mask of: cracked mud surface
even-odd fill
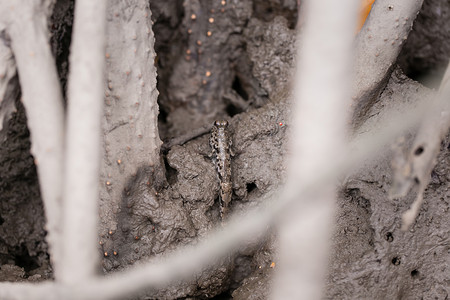
[[[294,26],[296,1],[274,1],[265,2],[265,9],[254,9],[260,1],[241,1],[233,11],[220,12],[221,7],[210,6],[204,1],[153,2],[151,7],[155,16],[156,47],[158,51],[160,102],[163,113],[160,121],[162,137],[171,137],[212,122],[215,118],[229,118],[235,155],[232,160],[232,212],[240,212],[259,203],[262,196],[275,191],[284,180],[289,126],[290,95],[282,92],[289,83],[292,70],[295,37]],[[390,201],[387,196],[391,182],[391,152],[389,148],[348,178],[340,188],[337,201],[336,224],[326,295],[328,299],[447,299],[449,294],[450,250],[449,230],[450,184],[450,141],[448,136],[442,145],[422,209],[410,232],[400,232],[401,213],[407,209],[414,199],[414,191],[404,199]],[[156,166],[136,166],[136,172],[130,177],[116,209],[104,214],[103,225],[112,229],[108,232],[99,232],[99,254],[102,258],[102,268],[105,273],[120,271],[150,257],[158,257],[179,247],[203,239],[213,227],[220,224],[218,197],[219,185],[208,142],[209,134],[205,134],[184,144],[172,147]],[[11,131],[1,149],[0,263],[0,280],[16,281],[45,279],[52,276],[46,249],[43,211],[33,161],[29,153],[24,112],[20,109],[11,122]],[[261,240],[253,242],[230,259],[219,262],[188,282],[162,290],[143,293],[138,299],[184,299],[207,298],[219,295],[226,299],[266,299],[269,292],[272,276],[276,268],[275,235],[271,233]],[[432,92],[396,71],[376,103],[369,111],[359,133],[375,126],[385,111],[396,109],[396,103],[429,96]],[[406,72],[413,67],[414,51],[406,50],[398,60]],[[202,30],[201,24],[215,25],[210,41]],[[440,54],[435,52],[431,64],[442,61]],[[213,24],[209,22],[211,8],[216,10]],[[196,14],[196,26],[192,25],[192,13]],[[444,48],[448,46],[448,40],[440,40]],[[449,10],[442,8],[445,2],[440,1],[441,13]],[[416,49],[407,43],[406,49]],[[430,7],[438,7],[430,0]],[[443,35],[435,31],[431,36]]]

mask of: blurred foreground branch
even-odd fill
[[[312,1],[304,1],[304,10],[306,22],[300,41],[298,52],[299,57],[294,91],[296,106],[294,110],[292,134],[290,138],[291,152],[287,182],[281,194],[282,198],[297,198],[284,213],[283,221],[279,224],[279,260],[273,292],[273,299],[321,299],[324,280],[326,275],[328,256],[333,225],[336,178],[330,177],[325,180],[322,178],[320,186],[316,184],[317,189],[305,191],[303,186],[314,173],[326,174],[336,158],[344,155],[344,142],[346,138],[350,92],[354,30],[356,23],[358,2],[352,0],[338,1]]]
[[[410,209],[403,214],[403,218],[402,230],[407,230],[415,220],[419,212],[423,199],[425,190],[429,183],[431,177],[431,173],[436,163],[436,158],[439,152],[442,140],[448,132],[450,127],[450,64],[449,64],[442,80],[439,91],[435,98],[429,100],[432,104],[430,108],[426,111],[425,115],[412,147],[404,163],[396,162],[396,173],[394,185],[390,193],[390,198],[397,198],[404,197],[415,183],[418,185],[417,196]]]

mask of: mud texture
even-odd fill
[[[55,57],[57,69],[61,84],[64,96],[65,96],[67,87],[67,80],[69,69],[69,62],[70,46],[72,34],[72,30],[74,9],[74,0],[58,0],[55,4],[49,23],[49,28],[51,35],[50,43],[54,57]]]
[[[216,170],[211,158],[212,152],[208,140],[210,136],[206,135],[182,146],[177,146],[171,149],[167,156],[166,167],[166,182],[158,182],[156,170],[152,179],[138,173],[126,192],[118,223],[118,230],[110,234],[102,243],[102,249],[105,256],[103,264],[106,271],[119,270],[139,260],[169,252],[182,244],[188,244],[205,237],[210,230],[221,223],[218,200],[219,194],[219,183]],[[233,193],[230,212],[241,211],[256,203],[261,195],[276,188],[282,180],[284,172],[283,157],[286,151],[285,124],[290,106],[286,102],[270,104],[246,114],[238,115],[231,119],[230,130],[234,134],[232,176]],[[212,268],[207,269],[198,277],[187,283],[169,288],[151,295],[156,298],[167,298],[213,296],[228,290],[260,266],[269,266],[273,258],[272,254],[265,260],[252,258],[257,249],[265,247],[263,242],[256,242],[243,250],[229,261],[222,262]]]
[[[298,1],[283,0],[259,1],[178,1],[151,1],[156,41],[160,114],[160,134],[162,138],[178,136],[220,118],[228,118],[233,142],[231,212],[239,212],[259,204],[262,196],[274,192],[284,180],[291,106],[289,93],[284,92],[289,85],[294,59],[295,31]],[[391,201],[387,197],[391,182],[391,152],[388,148],[376,158],[366,163],[341,185],[337,201],[336,224],[326,294],[326,299],[449,299],[449,276],[450,141],[448,136],[443,142],[422,209],[410,232],[400,232],[401,215],[414,200],[414,190],[406,198]],[[162,256],[181,246],[202,240],[213,227],[220,224],[219,203],[219,184],[208,140],[208,133],[174,147],[161,154],[161,165],[141,167],[129,177],[118,202],[120,207],[102,221],[105,227],[111,225],[109,233],[100,232],[99,254],[102,258],[103,273],[118,272],[149,258]],[[0,280],[31,281],[51,278],[44,227],[45,221],[33,159],[29,153],[29,141],[24,111],[18,102],[18,111],[9,122],[7,135],[0,148]],[[273,273],[276,268],[276,235],[272,232],[260,239],[252,241],[236,254],[208,268],[188,282],[142,293],[137,299],[265,299],[269,296]],[[435,70],[443,63],[449,39],[442,31],[448,19],[449,3],[444,1],[425,0],[423,18],[419,17],[412,35],[399,59],[402,67],[409,74],[426,69]],[[429,97],[433,92],[396,71],[379,98],[368,111],[365,123],[358,128],[357,135],[383,124],[382,116],[402,103]],[[53,43],[63,86],[66,74],[70,18],[73,2],[60,0],[55,7]],[[421,31],[434,42],[429,53],[422,39],[412,37]],[[410,141],[415,134],[412,130],[406,138]],[[434,20],[433,26],[418,26]],[[432,28],[441,27],[439,33]]]
[[[9,96],[15,104],[16,111],[0,133],[1,142],[0,147],[0,281],[38,281],[52,278],[52,270],[49,260],[48,248],[45,238],[46,234],[45,227],[45,217],[42,200],[40,196],[39,185],[34,159],[30,153],[30,139],[26,121],[26,114],[20,100],[20,87],[17,78],[15,83],[15,89]],[[49,29],[52,34],[50,42],[56,61],[61,82],[64,89],[67,77],[69,49],[73,16],[73,0],[59,0],[55,5],[53,14],[49,22]]]
[[[255,62],[262,63],[261,56],[269,53],[246,51],[252,44],[265,42],[264,28],[258,28],[261,22],[250,25],[252,16],[261,19],[272,19],[279,13],[288,17],[293,25],[297,10],[288,10],[293,4],[285,0],[281,6],[275,6],[276,0],[264,5],[251,1],[197,1],[185,1],[178,5],[157,1],[151,2],[156,40],[155,48],[158,54],[157,62],[158,72],[158,89],[160,93],[160,134],[162,138],[173,137],[212,122],[216,119],[231,117],[237,114],[262,105],[268,101],[267,86],[262,86],[256,77],[252,66]],[[283,43],[284,34],[277,35],[277,30],[269,31],[270,38]],[[283,70],[281,66],[271,75],[281,77]],[[286,56],[281,53],[275,53],[275,57]],[[256,71],[257,76],[267,76],[267,73],[261,74]],[[269,56],[265,56],[264,61],[270,61]],[[279,29],[284,32],[289,30],[283,27]],[[280,22],[288,22],[278,20],[273,27]],[[256,12],[255,7],[259,8]]]
[[[400,230],[401,214],[408,209],[414,198],[414,193],[410,193],[405,199],[389,200],[388,193],[392,180],[391,176],[389,151],[381,158],[368,164],[366,170],[352,177],[345,186],[339,199],[338,226],[334,237],[335,245],[327,294],[329,299],[447,299],[449,295],[448,275],[450,271],[448,245],[449,234],[450,174],[449,165],[450,161],[449,140],[447,136],[437,159],[438,163],[432,174],[432,181],[425,194],[425,202],[417,219],[410,231],[404,233]],[[371,172],[366,171],[372,167]]]
[[[401,232],[401,214],[407,210],[415,198],[414,189],[403,199],[390,200],[388,196],[392,181],[391,162],[394,154],[389,148],[378,154],[378,156],[362,165],[359,171],[349,177],[341,188],[338,199],[337,224],[333,240],[335,245],[332,253],[329,280],[327,288],[327,298],[332,299],[446,299],[449,293],[448,282],[449,263],[450,259],[448,255],[449,221],[448,215],[450,200],[450,163],[449,136],[443,142],[436,166],[432,174],[432,180],[425,194],[425,204],[410,231]],[[428,99],[434,94],[418,83],[411,80],[397,70],[393,74],[388,84],[376,104],[369,113],[372,117],[358,130],[360,134],[383,123],[383,115],[396,110],[403,103],[413,103],[421,99]],[[414,129],[405,135],[407,145],[411,144],[414,137]]]
[[[45,239],[46,233],[44,229],[45,219],[42,202],[40,195],[36,170],[33,158],[30,154],[30,145],[29,132],[26,125],[26,119],[24,109],[20,102],[16,100],[17,111],[8,122],[8,128],[4,139],[0,145],[0,280],[8,280],[13,281],[25,279],[36,274],[42,279],[51,278],[51,270],[49,266],[49,257],[47,253],[48,248]]]
[[[245,31],[246,45],[247,52],[252,65],[252,74],[257,80],[262,89],[271,99],[276,98],[288,85],[293,75],[295,62],[295,49],[296,31],[289,29],[287,21],[284,17],[279,16],[274,18],[272,22],[268,23],[261,21],[255,17],[251,19]],[[272,44],[272,47],[267,46]]]

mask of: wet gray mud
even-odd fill
[[[17,111],[8,122],[6,130],[2,132],[2,143],[0,149],[0,280],[16,281],[29,280],[35,280],[51,278],[51,272],[45,239],[46,233],[44,229],[45,219],[42,202],[40,196],[37,176],[33,158],[30,153],[29,132],[26,125],[25,111],[20,102],[16,101]]]
[[[160,135],[164,141],[181,136],[219,119],[228,119],[233,144],[231,213],[238,213],[257,205],[263,196],[275,191],[282,184],[286,172],[287,136],[290,126],[291,97],[287,91],[293,70],[297,11],[297,1],[194,1],[151,1],[156,41],[160,114]],[[387,195],[392,181],[390,164],[393,154],[387,149],[346,179],[339,189],[333,247],[326,289],[326,299],[448,299],[450,263],[449,251],[450,159],[450,141],[448,136],[443,142],[422,209],[411,230],[405,233],[400,231],[401,213],[407,209],[414,199],[414,191],[402,200],[389,200]],[[219,183],[209,144],[209,133],[205,132],[162,151],[160,165],[139,167],[124,188],[118,210],[101,221],[115,229],[99,233],[99,253],[104,273],[117,272],[149,258],[161,256],[183,246],[203,239],[213,227],[220,226]],[[29,153],[29,141],[23,109],[18,104],[19,110],[10,121],[9,130],[1,146],[0,279],[13,281],[51,278],[44,229],[45,220],[33,160]],[[135,297],[139,299],[266,299],[269,295],[273,272],[276,268],[275,234],[271,232],[250,243],[233,256],[205,269],[192,280],[157,290],[149,290]],[[383,114],[402,102],[430,96],[431,91],[396,70],[373,107],[368,110],[365,123],[356,130],[356,135],[374,127]],[[420,61],[428,62],[427,69],[434,73],[444,61],[442,53],[449,45],[448,33],[434,27],[431,33],[426,31],[424,24],[431,21],[429,17],[419,17],[398,62],[407,75],[419,80],[416,49],[427,34],[440,46],[422,56]],[[61,77],[64,82],[67,59],[64,44],[71,21],[55,15],[56,54],[59,58]],[[424,6],[424,16],[434,15],[438,24],[448,22],[449,2],[428,0]],[[71,1],[59,1],[64,4],[55,14],[66,14]]]

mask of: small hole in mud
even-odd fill
[[[385,236],[386,241],[391,242],[395,239],[394,238],[392,232],[387,232]]]
[[[424,148],[421,146],[420,146],[415,150],[414,154],[417,156],[421,155],[424,151]]]
[[[418,177],[416,177],[415,176],[414,181],[416,184],[420,184],[420,181]]]
[[[4,222],[4,220],[1,216],[0,214],[0,224],[1,226]]]
[[[249,98],[248,94],[243,87],[240,80],[238,76],[235,76],[234,80],[232,84],[232,89],[236,91],[236,93],[242,97],[243,99],[247,101]]]
[[[223,293],[218,295],[210,299],[217,300],[225,300],[232,299],[231,294],[229,292],[225,292]]]
[[[168,185],[173,185],[177,180],[177,170],[171,167],[168,162],[166,156],[164,156],[164,163],[166,171],[165,173],[167,182],[170,184]]]
[[[249,183],[247,183],[246,186],[247,193],[251,193],[253,190],[257,189],[257,185],[253,182]]]
[[[392,260],[392,264],[398,266],[396,265],[400,265],[401,261],[400,257],[394,257]]]
[[[417,277],[419,275],[419,271],[416,269],[415,269],[411,271],[411,277]]]
[[[24,268],[25,272],[27,272],[27,273],[32,270],[36,269],[40,266],[39,265],[37,261],[37,258],[29,255],[28,250],[24,245],[20,245],[22,246],[20,248],[16,247],[16,253],[14,257],[15,263],[18,266]]]
[[[227,114],[231,117],[233,117],[233,116],[238,114],[242,112],[242,110],[232,104],[228,104],[230,105],[227,105],[226,110]]]

